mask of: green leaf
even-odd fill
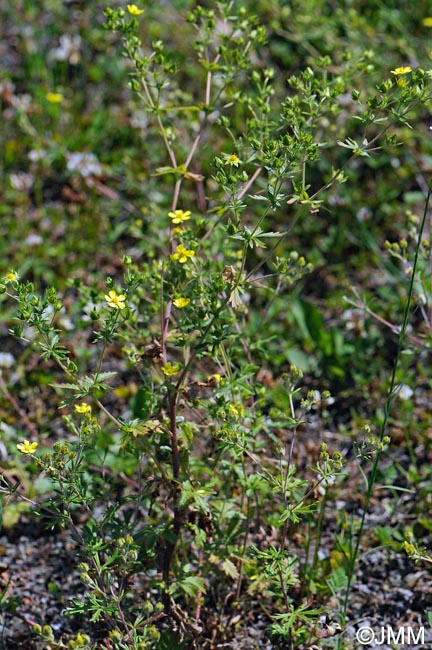
[[[326,581],[333,594],[336,594],[345,589],[348,582],[348,580],[345,569],[341,566],[332,572],[331,577]]]
[[[194,598],[198,597],[199,593],[205,593],[205,582],[203,578],[196,576],[188,576],[173,585],[174,589],[179,589],[188,595]]]
[[[187,173],[187,169],[185,165],[181,165],[177,167],[164,166],[156,168],[156,176],[162,176],[172,174],[178,177],[183,177]]]
[[[236,580],[239,576],[239,572],[237,568],[231,560],[227,558],[222,564],[222,569],[225,574],[230,577]]]
[[[92,394],[94,390],[101,391],[105,391],[110,389],[112,387],[102,382],[118,374],[115,372],[105,372],[87,376],[85,376],[78,380],[75,384],[71,383],[61,384],[58,383],[50,384],[53,388],[69,391],[74,393],[73,396],[64,400],[61,405],[62,408],[71,404],[75,400]]]

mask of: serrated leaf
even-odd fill
[[[176,583],[176,587],[181,589],[185,593],[190,596],[196,598],[200,593],[205,593],[205,583],[204,579],[198,576],[188,576]]]
[[[249,197],[250,198],[259,201],[270,203],[270,201],[268,197],[267,196],[259,195],[254,195],[250,194]]]
[[[162,424],[158,419],[152,419],[145,422],[141,422],[137,421],[129,423],[128,427],[133,437],[144,436],[148,435],[152,433],[163,433],[164,430]]]
[[[104,381],[116,375],[118,373],[115,371],[106,371],[108,372],[103,372],[99,373],[96,375],[92,375],[89,377],[93,379],[93,382],[97,377],[97,381]]]
[[[236,579],[239,577],[239,573],[237,568],[231,560],[227,558],[228,559],[225,559],[222,565],[222,569],[225,574],[230,577],[234,579]]]
[[[261,237],[273,238],[276,237],[283,237],[285,233],[281,233],[270,231],[268,232],[260,232],[259,235]]]
[[[68,383],[64,384],[56,383],[52,383],[51,382],[50,387],[62,389],[67,390],[77,391],[81,390],[80,386],[73,384]]]
[[[62,383],[56,383],[50,384],[53,388],[57,388],[71,391],[77,394],[76,397],[83,397],[89,394],[93,388],[97,388],[100,390],[106,390],[111,387],[103,382],[117,374],[116,372],[111,371],[82,377],[75,384],[71,383],[60,384]]]

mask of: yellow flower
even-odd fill
[[[410,542],[405,540],[403,543],[404,550],[406,551],[408,555],[412,556],[416,554],[417,551],[416,550],[415,546]]]
[[[242,406],[237,406],[233,404],[229,404],[229,407],[228,407],[230,414],[234,416],[234,417],[238,417],[242,415],[244,410]]]
[[[4,276],[4,280],[7,284],[7,282],[17,282],[19,278],[18,274],[14,271],[10,271]]]
[[[162,368],[162,371],[164,375],[168,377],[177,374],[181,368],[180,364],[172,364],[171,362],[167,362]]]
[[[135,4],[128,4],[127,7],[128,12],[132,15],[135,16],[142,15],[140,14],[144,13],[144,10],[140,10]]]
[[[92,407],[88,404],[83,402],[80,404],[75,404],[74,407],[75,412],[82,414],[90,413],[92,409]]]
[[[16,445],[18,450],[22,453],[25,454],[33,455],[35,452],[37,448],[39,443],[37,442],[30,443],[28,440],[24,440],[23,442]]]
[[[173,302],[174,306],[179,309],[181,309],[185,307],[190,303],[190,299],[188,298],[183,297],[179,297],[173,300]]]
[[[401,75],[406,74],[412,72],[412,68],[409,66],[405,66],[403,67],[399,67],[394,70],[391,71],[391,74],[397,75]]]
[[[58,104],[63,102],[64,98],[63,94],[56,92],[48,92],[45,97],[48,102],[54,104]]]
[[[77,643],[81,646],[90,642],[90,638],[85,634],[79,632],[76,636],[76,643]]]
[[[230,155],[224,154],[225,156],[226,161],[225,164],[234,165],[232,166],[238,167],[241,161],[240,160],[236,154],[232,154]]]
[[[173,224],[179,224],[184,222],[190,219],[191,215],[191,211],[185,211],[178,209],[179,210],[172,211],[168,213],[169,218],[171,219]]]
[[[212,375],[208,378],[208,381],[214,383],[212,382],[218,383],[220,382],[222,377],[221,376],[219,373],[216,373]]]
[[[173,260],[177,261],[181,264],[185,263],[187,260],[195,255],[195,251],[191,250],[188,250],[181,244],[176,247],[176,253],[172,254],[171,257]]]
[[[425,17],[422,22],[423,26],[428,27],[432,27],[432,17]]]
[[[126,297],[124,294],[117,294],[114,290],[110,290],[104,297],[110,308],[117,308],[121,310],[126,307],[125,303]]]

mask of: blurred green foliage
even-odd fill
[[[210,575],[212,591],[205,605],[223,614],[229,599],[238,601],[243,592],[277,602],[272,631],[276,643],[289,639],[299,648],[312,639],[321,610],[308,606],[311,597],[321,606],[345,588],[350,541],[346,523],[329,557],[321,561],[317,552],[333,481],[343,483],[340,452],[329,453],[319,434],[328,426],[351,445],[366,418],[379,423],[385,385],[393,362],[432,159],[429,84],[431,60],[428,3],[327,1],[143,2],[136,22],[104,2],[7,0],[0,7],[2,70],[0,144],[0,274],[2,285],[0,419],[10,457],[6,470],[19,468],[28,495],[43,494],[50,486],[35,477],[38,467],[61,485],[48,504],[55,513],[51,524],[75,526],[76,513],[86,504],[86,524],[72,529],[94,564],[80,567],[82,580],[89,588],[88,601],[74,600],[73,613],[91,612],[93,623],[107,615],[111,648],[163,648],[192,633],[193,625],[176,607],[201,608]],[[142,572],[158,594],[144,601],[145,615],[129,625],[127,642],[112,622],[120,620],[115,604],[97,591],[115,570],[120,585]],[[414,295],[411,340],[426,354],[430,344],[430,243],[425,241]],[[394,482],[400,472],[430,495],[429,475],[416,467],[414,445],[424,443],[431,417],[423,411],[418,440],[407,440],[410,469],[389,465],[382,470],[383,481]],[[192,272],[177,259],[167,212],[178,207],[193,211],[193,221],[174,234],[197,265]],[[16,444],[31,428],[53,449],[24,467],[14,457]],[[428,366],[415,351],[402,357],[398,385],[428,384]],[[250,547],[249,536],[265,528],[282,531],[282,546]],[[291,464],[297,428],[309,427],[312,462],[301,445],[296,461],[300,479]],[[298,575],[285,545],[289,523],[304,554]],[[394,420],[396,431],[417,417],[412,403],[401,397]],[[69,413],[74,401],[88,398],[100,409],[101,424],[86,410]],[[358,456],[360,466],[378,451],[369,437]],[[186,294],[193,304],[173,313],[170,301]],[[159,632],[155,624],[162,609],[176,620]],[[10,526],[17,522],[21,508],[11,504],[4,521]],[[172,467],[174,426],[177,421],[182,440]],[[109,294],[125,297],[127,306],[112,311]],[[178,528],[185,531],[176,562],[172,561]],[[397,545],[385,527],[376,531],[379,541]],[[52,399],[54,385],[62,395],[62,419]],[[103,502],[106,509],[94,519],[89,506]],[[85,634],[67,647],[90,647]],[[26,340],[23,346],[8,335],[9,327]],[[124,596],[128,611],[137,614],[130,596]],[[16,284],[17,313],[9,299]],[[117,374],[112,391],[109,383],[112,367]],[[14,494],[18,484],[8,479],[7,488]],[[39,630],[53,644],[52,630]],[[407,76],[394,72],[409,65]]]

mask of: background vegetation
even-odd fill
[[[355,633],[368,608],[359,609],[355,584],[368,588],[362,559],[383,549],[409,573],[417,562],[429,563],[431,478],[430,345],[431,340],[430,219],[428,197],[432,150],[430,127],[431,18],[426,3],[323,1],[198,3],[185,0],[107,7],[106,2],[18,1],[0,6],[2,79],[0,234],[0,400],[2,509],[5,547],[31,524],[40,540],[54,536],[71,549],[71,571],[81,579],[75,588],[46,580],[51,605],[29,613],[17,586],[17,568],[12,563],[1,594],[5,638],[35,648],[149,648],[356,647]],[[387,603],[379,622],[404,624]]]

